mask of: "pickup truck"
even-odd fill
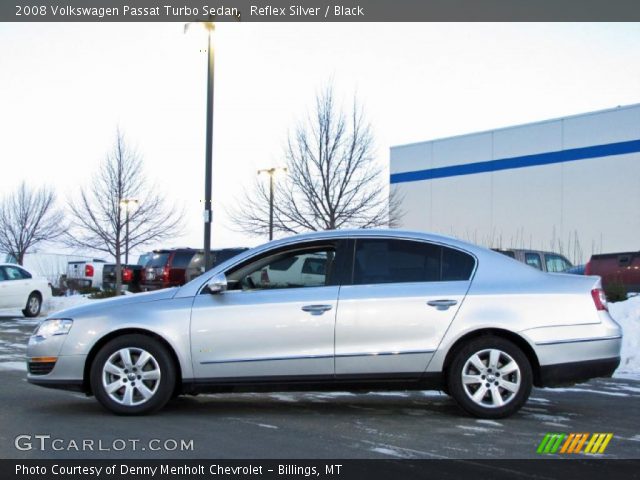
[[[602,281],[602,285],[605,290],[611,285],[623,285],[627,293],[636,292],[640,292],[640,251],[634,252],[613,253],[592,255],[585,267],[585,275],[597,275],[601,277]]]
[[[125,289],[131,292],[136,293],[141,291],[141,287],[140,284],[145,272],[145,267],[152,254],[144,254],[140,256],[137,264],[122,265],[122,284]],[[116,285],[116,264],[113,263],[103,265],[103,270],[102,277],[103,281],[102,288],[106,290],[114,290]]]
[[[519,249],[492,249],[495,251],[509,257],[542,271],[553,273],[564,272],[573,267],[572,263],[562,255],[553,252]]]
[[[67,263],[67,286],[73,289],[85,288],[89,287],[98,288],[102,287],[102,275],[103,267],[106,262],[104,260],[95,258],[90,261],[72,261]]]

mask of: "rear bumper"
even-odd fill
[[[620,356],[602,359],[600,359],[540,366],[540,371],[539,378],[536,386],[545,387],[554,387],[570,385],[587,381],[593,378],[602,377],[611,377],[621,361]]]

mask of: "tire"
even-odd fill
[[[140,415],[152,413],[160,409],[171,399],[176,383],[176,367],[167,349],[158,341],[148,336],[137,334],[130,334],[115,338],[102,347],[93,361],[90,372],[90,382],[93,393],[98,401],[107,409],[119,415]],[[113,385],[112,390],[106,387]]]
[[[25,317],[30,317],[28,318],[37,317],[40,313],[42,305],[42,298],[38,292],[32,292],[29,296],[24,310],[22,311]]]
[[[457,351],[447,371],[447,384],[449,392],[459,406],[466,412],[475,417],[493,419],[507,417],[517,412],[526,402],[531,392],[533,375],[530,363],[522,350],[513,343],[503,338],[494,336],[484,336],[472,340]]]

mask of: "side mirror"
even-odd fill
[[[207,282],[206,286],[210,294],[219,294],[223,292],[227,289],[227,281],[226,276],[222,273],[218,273]]]

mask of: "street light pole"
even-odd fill
[[[213,22],[207,22],[203,24],[207,28],[208,34],[208,64],[207,87],[206,131],[205,175],[205,197],[204,220],[204,261],[205,269],[207,270],[212,267],[211,256],[211,233],[212,211],[212,163],[213,119],[214,85],[214,62],[213,35],[214,26]]]
[[[258,175],[265,173],[269,175],[269,240],[273,240],[273,228],[274,220],[273,222],[274,210],[274,177],[278,171],[286,172],[288,168],[271,167],[273,168],[258,170]]]

